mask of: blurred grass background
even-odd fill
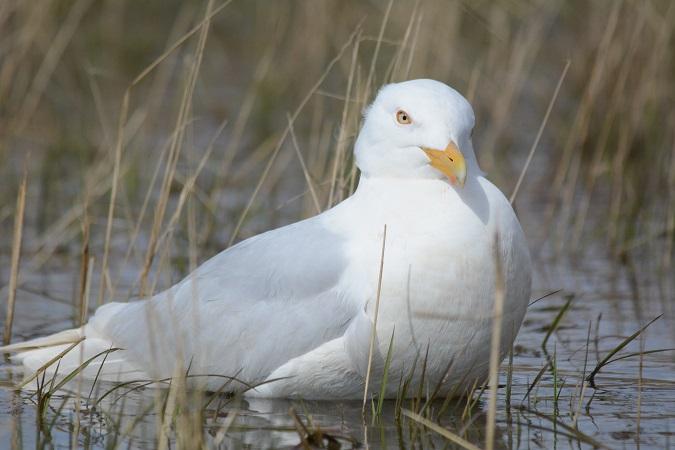
[[[584,394],[586,362],[567,378],[580,381],[579,401],[572,380],[561,398],[556,367],[581,356],[576,347],[590,346],[584,323],[593,319],[596,359],[600,360],[599,335],[614,346],[619,337],[662,312],[665,331],[673,317],[675,206],[675,2],[664,0],[495,0],[344,1],[329,0],[139,1],[121,0],[4,0],[0,2],[0,284],[3,303],[18,285],[23,309],[35,308],[33,321],[15,324],[15,334],[24,338],[64,328],[55,318],[72,309],[72,321],[80,324],[95,305],[111,299],[121,300],[175,282],[201,261],[242,238],[315,214],[349,195],[358,179],[350,154],[364,107],[383,83],[421,77],[435,78],[456,88],[472,102],[477,116],[474,144],[481,166],[508,197],[512,193],[565,67],[570,65],[515,204],[536,261],[537,294],[564,287],[565,306],[541,304],[531,309],[518,341],[515,367],[517,397],[539,382],[547,367],[538,347],[554,312],[556,324],[575,295],[584,297],[568,333],[557,339],[561,356],[527,402],[557,419],[559,397],[570,403],[575,428],[581,413],[582,429],[613,445],[631,438],[639,445],[644,361],[621,360],[610,382],[613,395],[606,395]],[[667,355],[646,364],[643,430],[652,445],[668,438],[668,413],[661,407],[672,395]],[[178,389],[177,436],[184,447],[197,447],[207,436],[198,394]],[[482,444],[483,416],[462,415],[460,433]],[[149,427],[174,422],[159,393]],[[12,441],[21,447],[21,416],[12,405]],[[76,446],[80,422],[79,407],[64,431]],[[36,424],[36,448],[49,444],[52,422],[46,431]],[[11,257],[18,229],[23,232],[20,259]],[[555,426],[540,446],[564,441]],[[150,446],[169,445],[160,425]],[[625,329],[613,322],[609,304],[626,319]],[[505,425],[512,448],[508,387]],[[121,426],[114,426],[107,447],[115,447]],[[132,409],[123,413],[136,421],[148,415]],[[26,181],[25,218],[21,219],[23,177]],[[652,345],[670,347],[667,335]],[[637,410],[637,427],[633,425],[628,409]],[[33,295],[56,302],[31,303]],[[520,410],[514,422],[520,437]],[[531,418],[523,425],[529,440]],[[343,410],[331,420],[344,422]]]
[[[516,203],[538,257],[571,256],[594,252],[662,281],[656,285],[661,299],[670,299],[675,218],[675,59],[674,45],[675,3],[668,1],[565,1],[559,0],[501,1],[234,1],[213,15],[202,52],[198,40],[205,11],[223,5],[199,1],[57,0],[4,0],[0,5],[0,259],[7,271],[17,194],[25,167],[28,181],[21,270],[56,269],[77,273],[82,264],[97,277],[102,268],[108,280],[98,300],[121,295],[114,289],[121,276],[138,290],[140,273],[157,267],[163,251],[173,279],[231,242],[316,213],[350,194],[356,178],[350,155],[363,109],[382,83],[422,76],[445,81],[469,98],[478,116],[473,141],[482,167],[507,196],[511,193],[567,60],[570,68]],[[130,89],[132,80],[196,25],[197,30]],[[129,93],[127,110],[122,110],[125,92]]]

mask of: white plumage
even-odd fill
[[[430,80],[416,80],[384,86],[368,110],[354,150],[361,177],[355,194],[335,207],[309,219],[250,238],[210,259],[177,285],[147,300],[125,303],[111,303],[99,308],[86,326],[35,341],[12,345],[4,351],[33,349],[16,355],[27,368],[35,370],[83,335],[86,339],[64,357],[58,372],[63,374],[89,357],[114,346],[123,349],[107,356],[101,376],[117,380],[166,378],[189,368],[190,374],[231,376],[250,384],[281,378],[247,391],[247,395],[316,398],[361,398],[368,364],[385,224],[387,228],[381,292],[370,385],[377,391],[392,334],[393,344],[387,396],[396,396],[399,378],[412,374],[413,382],[421,381],[423,363],[430,389],[444,379],[443,393],[458,386],[461,391],[487,376],[496,282],[495,257],[500,259],[506,286],[501,342],[502,356],[515,339],[529,300],[531,271],[529,253],[520,225],[507,199],[482,174],[475,159],[470,135],[475,121],[472,109],[462,96],[444,84]],[[221,377],[203,377],[207,388],[218,389],[225,380]],[[99,368],[95,362],[85,372],[85,376],[95,376]],[[232,381],[227,389],[244,390],[245,385]],[[434,157],[448,160],[436,163]]]

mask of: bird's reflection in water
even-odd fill
[[[445,445],[448,441],[433,431],[400,414],[401,408],[416,411],[471,442],[483,442],[485,427],[484,403],[478,400],[468,412],[466,397],[445,401],[441,399],[427,403],[423,400],[405,400],[399,406],[395,400],[383,401],[379,415],[374,418],[371,407],[378,408],[377,401],[367,403],[364,417],[361,401],[313,401],[254,398],[149,386],[145,383],[116,385],[102,382],[70,381],[67,391],[51,396],[41,421],[26,416],[38,412],[32,407],[19,416],[18,422],[41,422],[41,439],[58,446],[62,440],[68,441],[74,427],[79,427],[81,443],[96,447],[113,445],[132,448],[153,448],[159,445],[162,433],[167,433],[169,446],[199,438],[207,448],[339,448],[428,448]],[[41,401],[35,393],[22,391],[20,395],[22,403],[33,403]],[[167,429],[161,424],[172,404],[175,415]],[[497,442],[501,440],[498,429]]]

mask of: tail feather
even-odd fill
[[[72,329],[62,331],[54,334],[0,347],[0,353],[12,353],[34,349],[49,347],[65,344],[71,344],[80,340],[84,334],[82,328]]]
[[[12,360],[24,366],[28,377],[65,351],[75,343],[80,342],[58,359],[58,363],[51,364],[45,371],[48,376],[58,374],[64,376],[77,369],[90,358],[94,358],[80,373],[86,378],[90,379],[97,378],[108,381],[118,382],[149,378],[144,372],[125,359],[123,349],[112,353],[106,352],[114,348],[113,343],[107,339],[85,332],[85,327],[76,329],[67,330],[44,337],[0,347],[0,353],[17,353],[12,356]]]

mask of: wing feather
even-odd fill
[[[175,286],[149,300],[103,307],[89,325],[116,345],[125,348],[127,357],[136,365],[157,377],[172,376],[178,360],[193,373],[235,375],[250,382],[263,381],[276,367],[343,334],[359,310],[358,305],[341,286],[341,279],[347,264],[344,248],[344,238],[325,227],[319,216],[258,235],[216,255]]]

